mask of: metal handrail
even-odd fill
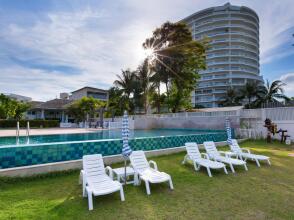
[[[27,122],[26,135],[26,143],[29,144],[30,130],[30,125],[28,120]]]
[[[19,144],[19,140],[20,130],[19,121],[17,121],[16,132],[16,144],[18,145]]]

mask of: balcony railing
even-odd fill
[[[196,30],[194,29],[195,34],[199,34],[205,32],[212,31],[216,29],[223,28],[239,28],[249,31],[251,31],[258,36],[259,34],[258,29],[254,29],[250,27],[244,25],[240,25],[234,24],[235,25],[230,24],[232,25],[213,25],[203,28],[199,29],[201,30]]]
[[[224,21],[232,21],[230,22],[237,21],[241,21],[247,23],[253,24],[256,28],[258,28],[258,24],[255,22],[251,21],[247,19],[239,18],[235,18],[229,17],[231,18],[225,17],[223,18],[216,18],[208,20],[198,23],[198,24],[193,26],[194,28],[198,28],[204,25],[211,24],[215,22]]]

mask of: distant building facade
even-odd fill
[[[200,40],[207,37],[210,41],[210,46],[208,50],[206,59],[207,69],[199,73],[201,77],[197,84],[195,91],[192,94],[192,106],[201,105],[205,107],[218,107],[220,102],[224,97],[228,88],[233,87],[237,89],[245,85],[249,81],[255,81],[263,83],[263,78],[259,74],[259,19],[257,14],[250,8],[242,6],[233,6],[228,3],[222,6],[205,9],[189,16],[183,20],[192,30],[193,39]]]
[[[74,120],[73,116],[68,115],[66,110],[69,105],[73,102],[82,98],[83,97],[92,97],[98,99],[102,101],[108,101],[108,92],[109,91],[91,87],[84,87],[75,91],[70,94],[66,93],[60,93],[60,98],[58,98],[44,102],[31,102],[32,108],[27,112],[26,117],[29,119],[39,119],[54,120],[58,120],[61,122],[73,122]]]

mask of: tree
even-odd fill
[[[15,104],[14,116],[13,118],[17,120],[20,120],[23,116],[24,113],[29,109],[30,109],[31,105],[28,103],[22,102],[18,102],[14,100],[13,100]]]
[[[128,104],[127,105],[129,111],[133,112],[134,108],[134,104],[133,99],[130,99],[132,94],[134,96],[137,91],[136,89],[138,89],[136,82],[136,71],[132,71],[129,69],[125,70],[122,70],[122,71],[121,75],[117,75],[118,79],[114,81],[114,85],[120,89],[121,89],[122,93]]]
[[[128,105],[128,101],[126,97],[126,96],[123,95],[123,90],[119,89],[119,88],[114,86],[109,89],[109,93],[108,110],[111,112],[115,115],[118,116],[122,116],[125,109],[129,109]]]
[[[161,94],[157,93],[155,90],[151,92],[149,98],[150,96],[150,103],[152,108],[157,108],[157,113],[159,114],[161,113],[161,109],[159,108],[158,110],[158,106],[160,106],[164,103],[166,103],[166,98],[167,100],[166,94]]]
[[[8,97],[3,94],[0,94],[0,117],[1,119],[5,119],[12,118],[14,116],[15,112],[15,108],[13,107],[12,100]]]
[[[174,82],[170,89],[170,94],[167,100],[168,106],[170,106],[173,113],[177,112],[181,110],[185,110],[190,109],[192,108],[191,101],[191,91],[188,89],[183,88],[181,93],[178,90],[178,88]]]
[[[224,100],[220,101],[219,104],[224,107],[231,106],[236,106],[241,105],[240,100],[240,96],[236,90],[232,87],[231,87],[227,89],[226,94],[224,98]]]
[[[20,120],[25,112],[30,108],[30,104],[24,102],[20,102],[16,100],[12,99],[8,97],[3,94],[0,94],[0,119],[13,119]]]
[[[246,100],[247,102],[247,103],[246,107],[251,108],[253,107],[252,102],[255,101],[260,98],[261,94],[262,94],[264,89],[263,86],[261,86],[259,82],[254,81],[250,81],[246,83],[244,87],[240,89],[240,99]]]
[[[153,50],[153,54],[149,57],[153,72],[151,79],[156,86],[158,95],[155,98],[160,98],[160,85],[165,83],[167,99],[169,99],[171,88],[176,87],[173,92],[180,93],[175,96],[181,97],[185,94],[192,91],[195,87],[196,81],[199,77],[199,70],[205,69],[205,52],[206,46],[205,42],[198,42],[193,40],[190,30],[186,24],[182,23],[174,23],[166,22],[159,28],[154,31],[152,37],[146,39],[142,46],[146,49]],[[181,102],[169,101],[170,107],[173,111],[177,111],[182,107],[177,104]],[[158,113],[160,110],[160,103],[157,99],[157,105]]]
[[[154,90],[154,84],[152,83],[152,79],[150,79],[151,74],[151,70],[149,67],[148,59],[145,59],[142,64],[138,67],[137,72],[137,78],[138,84],[141,89],[142,94],[141,95],[142,100],[145,113],[147,113],[148,103],[148,96],[150,93],[150,92]]]
[[[129,99],[131,94],[134,92],[135,80],[136,76],[136,72],[129,69],[125,70],[122,70],[122,71],[121,75],[117,75],[118,79],[119,80],[115,80],[114,85],[121,89],[122,90],[124,95]]]
[[[89,117],[94,117],[97,110],[101,108],[106,106],[106,103],[103,101],[96,99],[92,97],[83,97],[80,99],[75,101],[69,105],[67,109],[68,113],[74,116],[77,122],[87,121]]]
[[[280,100],[286,101],[284,102],[290,101],[290,97],[289,99],[285,94],[284,96],[284,88],[283,88],[286,84],[279,80],[276,80],[271,83],[267,80],[265,87],[264,85],[263,87],[259,97],[258,101],[264,104],[268,104],[270,103],[277,102]]]

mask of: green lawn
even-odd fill
[[[183,153],[153,158],[157,163],[160,170],[165,171],[172,176],[175,190],[171,192],[165,184],[151,186],[151,196],[146,195],[144,184],[138,187],[128,185],[125,189],[126,202],[120,202],[119,193],[94,198],[94,211],[88,211],[87,199],[82,197],[81,187],[78,183],[78,170],[66,173],[58,173],[40,177],[20,179],[0,179],[0,219],[133,219],[294,219],[294,157],[290,157],[288,153],[294,153],[293,147],[282,145],[277,142],[269,145],[262,141],[251,142],[247,141],[241,146],[249,147],[255,152],[271,156],[272,166],[263,163],[260,169],[252,161],[248,164],[249,172],[244,171],[243,167],[236,168],[236,174],[225,175],[223,171],[213,171],[213,178],[208,177],[205,168],[196,173],[191,165],[182,165]],[[117,164],[112,167],[120,166]]]

